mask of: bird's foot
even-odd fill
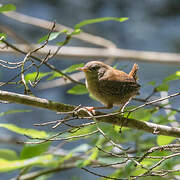
[[[83,107],[92,114],[95,115],[95,107]]]
[[[87,113],[88,114],[95,115],[95,112],[94,107],[84,107],[80,106],[76,108],[75,108],[73,112],[73,115],[78,118],[79,116],[80,111],[83,111]]]
[[[86,107],[84,108],[91,112],[92,111],[96,108],[93,107]]]

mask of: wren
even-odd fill
[[[122,71],[115,69],[112,67],[102,62],[98,61],[89,61],[84,67],[80,68],[77,69],[83,71],[84,71],[86,79],[86,86],[89,92],[99,101],[106,106],[100,107],[90,107],[86,108],[90,111],[91,111],[95,109],[109,109],[113,107],[113,105],[121,105],[121,107],[119,111],[123,112],[125,107],[131,99],[135,96],[139,94],[140,85],[137,82],[137,77],[138,65],[136,64],[135,63],[133,67],[129,74],[126,73]]]

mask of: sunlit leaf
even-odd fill
[[[28,144],[24,146],[21,152],[20,157],[22,159],[32,158],[33,157],[38,156],[47,151],[49,146],[50,146],[51,142],[44,142],[46,143],[36,144]]]
[[[77,136],[87,134],[92,132],[96,130],[96,128],[97,130],[96,125],[92,125],[90,126],[86,126],[82,128],[81,128],[76,131],[72,133],[69,133],[68,136]]]
[[[99,162],[107,164],[112,163],[120,163],[124,161],[125,159],[126,158],[114,157],[99,157],[98,160]]]
[[[22,128],[17,126],[13,124],[10,124],[0,123],[0,127],[5,128],[13,132],[24,135],[34,138],[44,138],[48,137],[48,134],[44,131],[39,131],[34,129]]]
[[[38,80],[49,75],[53,73],[54,72],[44,72],[46,73],[42,72],[38,72],[40,73],[34,72],[33,73],[29,73],[25,75],[25,78],[26,82],[30,81],[34,81],[38,73],[37,81]]]
[[[25,110],[10,110],[3,112],[0,113],[0,116],[2,116],[10,114],[21,113],[28,112],[32,112],[32,110],[27,110],[23,109]]]
[[[123,22],[129,19],[127,18],[129,17],[123,17],[119,18],[115,17],[101,17],[103,18],[98,18],[85,20],[75,25],[75,29],[79,29],[84,26],[90,24],[91,24],[107,21],[114,21]]]
[[[0,149],[0,159],[13,160],[17,160],[18,158],[17,153],[15,151],[8,149]]]
[[[77,95],[87,94],[88,92],[88,91],[84,85],[77,85],[67,91],[67,93]]]
[[[91,154],[87,159],[83,161],[76,165],[79,167],[83,167],[88,165],[94,160],[98,158],[99,150],[97,147],[95,147],[91,149],[92,153]],[[103,138],[99,138],[96,144],[96,146],[101,147],[102,145],[105,141],[105,139]]]
[[[16,6],[12,4],[7,4],[3,5],[0,5],[0,12],[5,12],[12,11],[16,10]]]
[[[65,28],[64,30],[56,32],[52,32],[49,36],[49,40],[48,37],[48,35],[43,36],[43,37],[38,40],[38,43],[41,43],[47,40],[48,38],[48,41],[51,41],[57,38],[60,34],[68,32]]]
[[[65,162],[63,161],[66,161],[70,159],[73,155],[73,153],[69,152],[71,153],[69,153],[65,156],[60,158],[58,164],[60,165],[61,164]]]
[[[43,155],[45,156],[40,156],[28,159],[22,160],[9,160],[11,161],[4,159],[0,158],[0,172],[5,172],[15,170],[20,168],[24,168],[25,167],[39,165],[37,166],[44,165],[42,166],[50,165],[51,162],[53,164],[55,160],[54,159],[52,155]]]
[[[163,151],[156,151],[152,153],[151,152],[151,156],[156,156],[161,157],[170,155],[171,153],[172,152],[161,150]],[[159,159],[154,159],[154,161],[159,161]],[[161,159],[162,158],[160,158],[160,159]]]
[[[164,83],[171,81],[178,80],[180,79],[180,71],[179,71],[175,72],[175,73],[168,76],[164,79]]]
[[[121,141],[126,140],[128,139],[123,139],[122,136],[122,134],[127,133],[125,132],[121,134],[120,131],[120,127],[118,132],[118,127],[116,126],[115,130],[113,126],[109,126],[109,124],[105,123],[99,123],[99,126],[102,131],[106,133],[107,136],[111,138],[114,142],[118,143],[119,142],[123,142]]]
[[[62,77],[62,74],[61,74],[57,72],[53,72],[51,76],[46,79],[48,80],[52,80],[53,79]]]
[[[167,115],[159,114],[160,115],[152,116],[153,123],[154,122],[160,124],[167,124],[169,122],[168,117]]]
[[[155,111],[154,112],[152,108],[147,108],[149,109],[140,109],[133,112],[129,115],[129,119],[130,118],[136,119],[144,121],[149,121],[150,120],[152,116]]]
[[[170,143],[177,138],[169,136],[160,135],[158,136],[157,137],[157,143],[159,146],[164,145],[170,144]]]
[[[60,41],[62,42],[58,42],[57,45],[59,46],[63,46],[65,43],[65,41]]]
[[[138,166],[138,167],[131,172],[132,177],[133,176],[137,176],[146,172],[147,170],[144,169]]]
[[[7,37],[7,35],[5,33],[0,33],[0,39],[1,37],[4,41]],[[1,40],[1,42],[2,42],[2,41]]]
[[[160,84],[160,85],[156,87],[156,91],[160,92],[161,91],[168,91],[169,87],[169,85],[165,83],[164,83]]]
[[[63,73],[71,73],[78,70],[76,69],[84,66],[84,63],[80,63],[82,64],[75,64],[63,70]]]
[[[87,144],[82,144],[78,146],[71,150],[73,151],[70,152],[74,153],[85,152],[89,150],[90,148],[91,147]]]
[[[123,173],[121,168],[118,168],[118,170],[116,170],[112,173],[109,175],[107,176],[113,178],[117,178],[117,179],[121,177],[122,177]],[[101,178],[98,180],[107,180],[107,178]],[[124,176],[123,177],[124,179]]]
[[[84,65],[84,63],[80,63],[82,64],[75,64],[63,70],[62,69],[62,73],[66,73],[64,74],[68,73],[71,73],[78,70],[77,69],[77,68],[85,66]],[[48,80],[53,80],[51,79],[62,77],[62,74],[61,74],[57,72],[53,72],[52,76],[49,77]]]
[[[131,173],[132,172],[135,170],[135,163],[132,161],[128,162],[125,166],[125,172],[124,172],[126,176],[129,176]]]
[[[81,33],[81,29],[76,29],[71,33],[69,34],[71,35],[77,35]]]
[[[155,86],[156,85],[156,81],[151,81],[147,83],[150,85]]]

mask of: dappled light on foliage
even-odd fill
[[[83,75],[81,74],[79,79],[73,78],[77,73],[77,68],[82,68],[85,63],[74,62],[66,68],[57,67],[51,62],[62,49],[71,42],[73,38],[78,38],[84,41],[83,30],[84,26],[93,26],[94,23],[102,23],[105,21],[115,21],[115,23],[126,23],[127,17],[104,17],[84,20],[76,24],[73,29],[65,28],[61,30],[57,30],[57,22],[51,22],[51,26],[48,33],[39,37],[37,49],[33,46],[27,45],[29,51],[24,51],[13,44],[10,37],[4,32],[0,34],[1,49],[11,49],[17,53],[18,52],[21,56],[17,62],[4,59],[0,59],[0,66],[8,71],[4,73],[10,79],[7,81],[2,81],[0,85],[3,89],[10,85],[21,89],[21,93],[0,90],[0,96],[1,106],[12,103],[29,106],[29,109],[23,108],[11,109],[0,113],[0,117],[15,116],[24,112],[26,118],[35,112],[31,109],[39,108],[50,111],[57,114],[55,120],[48,117],[39,123],[37,117],[37,123],[33,124],[33,128],[25,127],[21,124],[16,125],[11,122],[0,122],[0,126],[7,134],[11,133],[12,137],[6,139],[7,143],[12,144],[17,143],[21,149],[19,154],[14,150],[7,148],[0,148],[0,173],[8,173],[14,171],[18,172],[18,180],[34,179],[43,176],[48,179],[49,175],[57,172],[61,172],[68,169],[78,168],[83,171],[94,175],[100,179],[104,179],[124,180],[141,178],[142,179],[156,177],[162,179],[172,179],[176,176],[180,175],[180,142],[179,144],[180,132],[179,122],[177,118],[180,112],[179,107],[174,107],[173,104],[180,96],[180,92],[168,93],[173,83],[179,82],[180,78],[180,71],[177,71],[158,82],[150,78],[147,86],[153,91],[147,95],[141,95],[131,100],[133,104],[127,106],[122,113],[115,109],[104,111],[97,110],[89,111],[88,107],[82,105],[80,100],[74,103],[72,99],[71,104],[64,104],[60,100],[54,101],[37,97],[34,92],[41,83],[51,82],[60,78],[64,80],[63,84],[65,87],[67,80],[74,85],[65,90],[69,97],[78,96],[95,99],[81,80]],[[99,38],[104,42],[110,43],[101,43],[104,51],[113,51],[114,43],[105,39]],[[11,4],[7,4],[0,7],[0,13],[5,13],[9,11],[13,11],[17,8]],[[39,55],[38,52],[47,47],[50,43],[54,43],[56,47],[55,51],[50,50],[43,54]],[[16,71],[16,75],[12,76],[7,75],[11,71]],[[159,97],[160,92],[166,92],[167,96]],[[111,63],[114,58],[113,56],[105,61]],[[63,148],[67,143],[71,148]],[[104,170],[103,174],[98,171],[99,168]],[[43,67],[48,68],[48,71],[42,71]],[[88,34],[84,34],[91,39],[92,35]],[[137,78],[136,76],[133,82],[136,82]],[[142,84],[142,89],[146,86]],[[12,134],[16,135],[14,138]]]

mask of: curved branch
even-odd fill
[[[21,22],[24,23],[30,24],[36,26],[47,29],[50,29],[52,22],[35,17],[29,16],[21,13],[10,11],[12,12],[2,13],[6,16]],[[77,35],[73,37],[83,41],[96,45],[103,47],[110,48],[114,48],[117,46],[114,43],[109,40],[106,39],[99,36],[92,35],[88,33],[82,32],[78,35]],[[73,31],[73,28],[56,23],[56,26],[55,31],[61,31],[62,29],[66,29],[71,32]]]
[[[128,118],[118,115],[110,115],[97,111],[96,110],[96,115],[99,117],[93,117],[99,122],[104,122],[112,124],[131,128],[145,131],[153,134],[171,136],[180,138],[180,128],[172,127],[163,125],[159,125],[154,123],[146,122],[134,119]],[[4,101],[8,101],[12,103],[22,104],[35,107],[46,109],[58,112],[68,112],[72,111],[76,108],[78,108],[76,106],[68,105],[62,103],[54,102],[50,100],[35,97],[4,91],[0,90],[0,100]],[[84,111],[80,111],[78,115],[80,117],[86,117],[88,116],[86,112]]]
[[[67,47],[63,47],[60,52],[57,53],[56,56],[57,57],[63,58],[82,59],[92,60],[97,59],[116,58],[118,60],[134,60],[144,62],[149,62],[160,63],[158,62],[164,63],[179,64],[180,62],[180,54],[176,53],[159,52],[151,51],[143,51],[131,50],[116,48],[107,49],[103,48],[82,47],[77,47],[69,46]],[[56,50],[57,46],[52,45],[48,45],[42,49],[41,49],[35,54],[42,55],[47,54],[47,53],[50,49],[52,53],[55,53],[55,48]],[[21,50],[26,51],[27,45],[25,44],[13,44],[13,47],[14,46]],[[10,48],[5,48],[7,49],[0,49],[0,52],[5,53],[15,53],[17,52]],[[35,48],[39,47],[38,46],[37,44],[32,44],[31,46]]]
[[[64,73],[51,64],[47,63],[49,62],[43,61],[42,60],[42,59],[33,55],[28,56],[44,64],[49,68],[54,71],[58,72],[60,74],[65,77],[72,82],[79,84],[84,85],[84,84],[80,82],[75,80],[69,76],[65,73]],[[11,47],[9,48],[16,52],[18,52],[25,55],[28,53],[26,51],[22,50],[23,48],[21,49],[8,42],[7,41],[2,39],[1,41],[5,44],[8,46],[6,47]],[[36,45],[36,49],[38,49],[38,52],[40,50],[38,45],[37,47]],[[57,52],[58,51],[54,51],[53,54],[56,54]],[[47,52],[49,52],[48,50],[46,53],[47,56]]]

